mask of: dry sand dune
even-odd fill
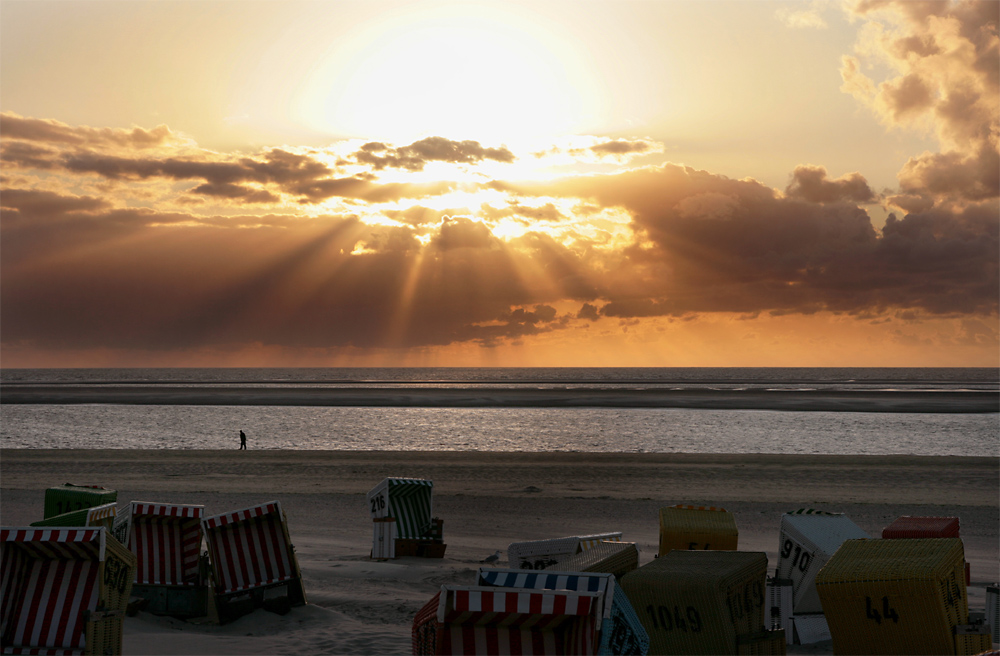
[[[67,482],[102,485],[119,490],[119,503],[131,500],[204,504],[208,513],[220,513],[277,498],[286,511],[310,604],[281,617],[262,610],[222,627],[139,614],[126,622],[125,649],[130,654],[408,653],[412,615],[445,583],[472,583],[480,560],[511,542],[617,529],[640,547],[640,563],[649,562],[657,550],[659,507],[679,503],[721,505],[737,515],[740,549],[766,552],[772,569],[776,565],[780,513],[806,506],[845,513],[873,537],[899,515],[958,515],[973,582],[969,594],[971,608],[983,608],[985,584],[1000,580],[998,545],[1000,469],[996,458],[808,456],[718,456],[674,454],[488,453],[375,452],[4,450],[0,455],[2,524],[23,525],[41,518],[44,488]],[[439,560],[406,558],[380,563],[369,558],[372,534],[364,494],[386,476],[420,477],[435,480],[434,514],[444,519],[446,558]],[[830,645],[789,647],[791,653],[831,653]]]

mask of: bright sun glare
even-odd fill
[[[472,8],[460,13],[425,12],[417,17],[409,14],[387,18],[330,51],[324,61],[318,63],[295,107],[299,119],[309,127],[336,135],[401,143],[433,135],[457,139],[472,139],[488,145],[545,139],[585,130],[599,118],[600,99],[589,77],[584,56],[557,35],[540,29],[537,21],[517,20],[517,15]]]

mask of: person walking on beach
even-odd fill
[[[241,429],[239,433],[240,437],[240,450],[246,450],[246,436],[243,430]]]

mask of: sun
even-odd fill
[[[601,112],[601,98],[589,74],[585,53],[538,20],[531,20],[503,8],[467,4],[403,13],[382,19],[328,52],[325,60],[317,64],[292,108],[297,120],[312,129],[336,135],[402,143],[431,135],[493,143],[530,142],[584,131],[598,123]]]

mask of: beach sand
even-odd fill
[[[959,516],[966,558],[971,564],[970,610],[983,610],[986,585],[1000,580],[1000,462],[995,458],[863,456],[421,452],[32,450],[0,451],[0,511],[3,526],[25,525],[42,518],[44,489],[68,482],[118,489],[119,507],[131,500],[204,504],[209,515],[275,500],[281,501],[302,571],[308,604],[282,616],[259,610],[224,627],[142,614],[126,619],[125,654],[409,654],[413,614],[445,583],[472,584],[481,560],[512,542],[618,530],[640,548],[640,565],[651,561],[658,547],[658,508],[677,503],[722,506],[736,515],[740,550],[766,552],[771,572],[776,565],[781,513],[805,507],[844,513],[873,537],[900,515]],[[364,495],[386,476],[429,478],[434,481],[434,514],[444,520],[445,558],[371,561],[372,525]],[[833,653],[829,643],[789,646],[789,653]]]

